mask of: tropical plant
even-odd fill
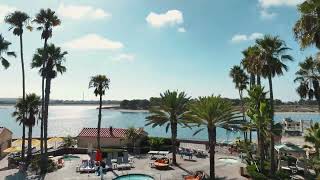
[[[28,128],[28,145],[27,162],[30,162],[32,154],[32,131],[33,127],[35,124],[36,119],[39,112],[40,101],[40,97],[33,93],[31,94],[27,94],[25,100],[19,98],[15,106],[15,110],[12,115],[14,116],[18,122],[25,124]]]
[[[318,158],[320,158],[320,154],[319,150],[320,146],[320,126],[318,122],[316,123],[309,128],[308,127],[304,137],[306,142],[309,142],[313,144],[316,151],[316,156],[317,154]]]
[[[8,41],[3,38],[2,34],[0,34],[0,60],[2,65],[6,70],[10,65],[9,61],[3,56],[5,55],[9,57],[10,56],[16,57],[16,56],[15,52],[11,51],[8,50],[10,45],[12,44]]]
[[[42,158],[44,162],[44,166],[42,170],[43,174],[46,170],[47,165],[46,162],[48,162],[47,157],[47,140],[48,118],[48,111],[50,99],[51,81],[56,77],[58,73],[62,74],[66,72],[66,68],[63,64],[65,60],[65,56],[67,55],[67,51],[62,51],[60,47],[57,47],[53,44],[51,44],[46,47],[46,49],[42,48],[37,49],[37,50],[33,57],[31,65],[32,68],[40,68],[39,72],[42,77],[46,79],[45,83],[46,87],[45,88],[44,109],[44,113],[42,113],[44,132],[43,136],[44,135],[42,140],[44,141],[44,154]],[[43,68],[43,59],[46,59],[45,65],[46,64],[45,68]]]
[[[64,146],[65,147],[71,147],[75,145],[76,145],[76,140],[75,142],[74,138],[69,135],[68,136],[63,138]]]
[[[130,143],[133,147],[133,153],[135,149],[135,143],[139,137],[140,134],[138,133],[136,128],[132,127],[129,127],[126,132],[125,135],[125,137],[128,142],[128,144]]]
[[[91,77],[89,84],[89,88],[94,88],[94,92],[95,96],[99,96],[99,112],[98,117],[97,134],[97,147],[99,150],[101,149],[100,140],[101,119],[102,99],[102,96],[105,95],[105,92],[108,88],[109,90],[110,79],[105,75],[98,75]]]
[[[47,49],[48,42],[47,44],[48,39],[52,37],[53,26],[54,27],[60,25],[61,23],[60,19],[55,15],[55,12],[48,8],[47,10],[41,9],[39,13],[38,14],[37,13],[33,22],[39,25],[36,29],[39,31],[42,31],[41,35],[41,39],[44,39],[44,44],[43,49]],[[41,84],[42,90],[42,100],[41,117],[40,134],[41,138],[40,149],[41,155],[45,150],[45,154],[47,154],[47,136],[44,134],[47,134],[47,123],[45,119],[44,121],[45,107],[45,78],[46,77],[42,76],[42,86]],[[46,53],[44,54],[43,55],[42,64],[42,68],[45,69],[45,63],[47,60],[48,54]],[[46,162],[44,158],[48,155],[45,155],[41,157],[43,161]],[[43,173],[43,168],[42,171]]]
[[[307,57],[304,61],[299,63],[299,65],[300,69],[296,72],[296,77],[294,81],[294,82],[298,82],[300,83],[297,89],[297,92],[301,98],[302,100],[308,97],[311,101],[314,97],[315,98],[318,104],[318,109],[320,112],[320,88],[319,84],[320,76],[320,62],[312,57]]]
[[[242,53],[244,57],[241,62],[241,63],[243,67],[250,75],[250,86],[254,86],[255,84],[260,85],[261,85],[262,67],[262,66],[259,60],[260,55],[260,51],[257,45],[253,45],[255,46],[251,46],[244,50]],[[256,75],[256,79],[255,77]]]
[[[30,17],[25,13],[20,11],[16,11],[12,13],[11,13],[5,17],[4,21],[8,24],[10,25],[10,26],[9,30],[13,30],[13,34],[17,36],[19,36],[20,42],[20,56],[21,60],[22,76],[22,99],[25,100],[25,75],[23,49],[23,29],[24,27],[28,27],[29,30],[30,28],[30,26],[28,26],[28,21]],[[21,155],[22,159],[24,159],[25,145],[25,125],[26,124],[22,123],[22,147],[22,151]]]
[[[260,160],[260,171],[263,172],[264,168],[264,157],[265,159],[264,150],[264,141],[266,136],[267,136],[269,121],[270,112],[268,112],[267,105],[266,96],[266,92],[264,92],[264,88],[260,86],[253,86],[248,92],[249,99],[248,106],[247,114],[250,119],[252,124],[252,128],[256,128],[257,131],[258,149]]]
[[[283,75],[284,71],[288,71],[288,68],[285,62],[293,60],[292,56],[286,53],[291,49],[287,47],[284,41],[277,36],[266,35],[262,38],[256,40],[257,48],[258,46],[260,54],[259,56],[259,60],[262,65],[262,76],[268,79],[269,86],[270,104],[271,121],[270,128],[270,133],[273,132],[274,120],[274,116],[273,87],[272,78]],[[271,174],[274,174],[276,169],[275,157],[274,148],[274,135],[271,133],[270,140],[270,148],[271,164],[271,168],[270,170]]]
[[[241,108],[243,115],[243,121],[246,122],[245,108],[244,105],[243,94],[243,90],[247,89],[248,82],[248,78],[249,79],[247,75],[244,71],[240,66],[233,66],[230,71],[229,75],[233,80],[234,85],[235,83],[235,88],[238,89],[240,99],[241,103]],[[244,132],[245,136],[245,140],[247,140],[246,132]],[[243,128],[246,129],[248,128]]]
[[[238,112],[236,112],[229,101],[225,100],[219,96],[209,96],[207,97],[200,97],[194,102],[190,106],[190,111],[186,115],[186,117],[191,124],[195,124],[200,127],[194,134],[196,134],[205,129],[207,129],[208,133],[209,144],[210,164],[210,179],[215,179],[215,155],[216,133],[216,128],[219,127],[223,127],[223,128],[227,127],[231,124],[235,124],[241,116],[238,115]]]
[[[305,0],[304,2],[299,5],[298,6],[298,12],[300,13],[300,17],[295,24],[293,30],[296,39],[299,43],[301,48],[305,48],[314,44],[319,50],[320,48],[320,26],[319,15],[320,3],[316,0]]]
[[[160,94],[161,100],[160,99],[161,102],[159,107],[154,107],[149,110],[151,115],[147,117],[146,118],[146,126],[151,125],[152,125],[153,128],[157,126],[161,126],[165,125],[166,127],[166,132],[168,132],[169,128],[171,128],[172,150],[173,157],[172,159],[172,163],[176,165],[177,164],[176,160],[177,144],[177,128],[178,124],[187,126],[187,124],[185,120],[183,115],[187,112],[187,106],[190,99],[185,92],[171,91],[168,90],[163,93]]]

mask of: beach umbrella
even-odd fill
[[[21,147],[22,145],[22,139],[16,139],[18,140],[13,141],[11,145],[17,147]],[[29,143],[27,142],[29,141],[25,140],[25,144]]]
[[[40,147],[40,140],[36,139],[32,139],[31,145],[33,146],[31,147]],[[28,144],[28,143],[27,142],[27,144]]]
[[[52,147],[56,148],[62,144],[63,144],[64,140],[63,138],[57,137],[52,137],[54,138],[50,138],[47,142],[48,143],[50,147]]]
[[[9,148],[8,148],[3,151],[3,152],[8,153],[12,153],[21,152],[21,147],[18,147],[14,146]]]

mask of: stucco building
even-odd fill
[[[12,132],[6,128],[4,127],[0,127],[0,157],[2,157],[7,154],[6,153],[2,152],[6,149],[10,147],[11,147],[12,136]]]
[[[108,128],[101,128],[100,133],[100,142],[102,149],[103,147],[114,148],[120,148],[128,144],[126,137],[126,135],[128,131],[128,129],[122,128],[114,128],[110,127]],[[97,146],[97,128],[83,128],[82,130],[77,137],[77,143],[78,147],[87,148],[96,148]],[[135,132],[141,136],[139,137],[143,137],[147,136],[147,133],[142,129],[144,128],[137,128]],[[139,141],[139,139],[136,140]]]

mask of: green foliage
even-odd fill
[[[39,31],[42,31],[41,38],[44,39],[50,39],[48,38],[52,37],[52,28],[61,24],[61,23],[60,19],[56,16],[55,12],[48,8],[49,9],[41,9],[39,13],[37,14],[36,15],[34,20],[32,21],[35,23],[39,25],[36,29]]]
[[[159,150],[164,144],[165,146],[165,138],[157,137],[149,137],[148,142],[150,144],[150,148],[155,150]]]
[[[31,161],[30,165],[29,165],[32,171],[38,172],[39,171],[42,164],[41,158],[39,156],[34,158]],[[58,169],[56,164],[52,159],[48,159],[48,160],[47,172],[52,172]]]
[[[0,34],[0,60],[2,65],[6,70],[10,65],[10,64],[8,60],[4,57],[4,54],[9,57],[10,56],[16,57],[16,54],[13,52],[8,50],[10,45],[12,44],[8,41],[3,38],[2,34]]]
[[[240,66],[233,66],[231,70],[230,71],[229,76],[232,78],[236,88],[240,90],[238,91],[241,91],[247,88],[248,83],[249,83],[248,81],[249,77],[247,75],[244,71]]]
[[[311,127],[307,129],[307,130],[304,137],[305,137],[305,141],[308,142],[312,143],[314,146],[316,150],[316,154],[319,158],[320,157],[319,153],[320,143],[320,126],[318,122],[317,122],[313,125],[311,125]]]
[[[28,25],[30,17],[25,13],[20,11],[14,11],[6,16],[4,20],[6,23],[10,25],[10,26],[9,30],[13,29],[13,34],[19,36],[23,34],[23,27],[26,26],[26,27],[28,26],[28,29],[31,29]]]
[[[120,108],[125,109],[130,109],[137,110],[144,109],[142,110],[149,109],[150,105],[150,102],[149,101],[144,99],[145,100],[123,100],[120,104]]]
[[[89,83],[89,88],[94,88],[94,93],[97,97],[99,95],[101,96],[105,94],[105,90],[108,89],[109,89],[110,79],[105,75],[98,75],[91,77],[91,79]]]
[[[74,138],[69,135],[68,136],[63,138],[64,143],[64,147],[71,147],[77,144],[76,143],[76,142]]]
[[[290,180],[291,178],[290,179],[290,174],[287,172],[283,170],[280,170],[276,172],[275,176],[277,180]]]
[[[245,168],[247,168],[247,171],[250,176],[253,180],[268,180],[269,178],[263,174],[258,172],[257,171],[256,166],[254,165],[249,165]]]

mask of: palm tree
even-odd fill
[[[260,51],[257,45],[253,45],[255,46],[251,46],[244,50],[242,53],[244,57],[241,62],[241,63],[243,67],[250,75],[250,86],[254,86],[255,84],[260,85],[261,85],[262,66],[259,60],[260,52]],[[256,79],[255,77],[256,75]]]
[[[42,170],[43,174],[46,170],[47,160],[47,139],[48,117],[48,111],[50,99],[51,81],[53,79],[57,76],[58,73],[62,74],[66,72],[66,68],[63,64],[65,60],[65,55],[67,55],[67,51],[62,51],[60,47],[57,47],[53,44],[51,44],[46,47],[46,49],[42,48],[37,49],[37,52],[34,54],[31,65],[32,68],[40,68],[39,72],[40,72],[41,76],[46,79],[45,83],[46,87],[45,88],[45,94],[44,103],[45,101],[44,113],[42,114],[44,131],[44,149],[45,149],[43,158],[44,166]],[[43,59],[46,59],[45,65],[46,64],[45,68],[43,68]],[[46,57],[48,58],[43,58]]]
[[[265,106],[261,106],[262,103],[266,103],[266,92],[264,92],[264,88],[260,86],[253,86],[248,92],[249,99],[248,106],[247,114],[248,116],[251,120],[251,126],[253,126],[257,131],[258,149],[260,160],[260,172],[263,172],[264,166],[264,142],[267,130],[268,122],[265,111],[262,111]],[[268,116],[270,115],[269,113]]]
[[[98,117],[97,134],[97,147],[100,151],[101,148],[100,139],[101,119],[102,99],[102,96],[105,95],[105,92],[108,88],[109,90],[110,79],[105,75],[98,75],[91,77],[89,84],[89,88],[94,88],[94,92],[95,96],[98,96],[99,94],[99,112]]]
[[[291,55],[287,54],[287,51],[291,49],[286,46],[285,42],[280,39],[276,36],[265,35],[263,38],[256,40],[256,44],[260,51],[260,55],[259,60],[262,65],[262,76],[268,79],[269,84],[269,88],[271,115],[270,133],[273,132],[274,120],[274,113],[273,92],[273,87],[272,78],[283,75],[284,71],[288,71],[288,66],[284,63],[288,61],[294,61]],[[274,135],[271,133],[270,149],[271,163],[271,174],[275,173],[276,168],[274,152]]]
[[[37,30],[42,31],[41,38],[42,39],[44,39],[44,49],[47,49],[47,43],[48,39],[52,37],[53,26],[54,27],[60,25],[61,23],[60,19],[55,15],[55,12],[48,8],[47,10],[41,9],[39,13],[38,13],[33,21],[34,22],[38,24]],[[46,154],[47,152],[47,147],[46,143],[47,137],[44,138],[44,130],[46,135],[47,133],[47,128],[44,128],[44,121],[43,117],[45,109],[45,78],[46,77],[42,76],[42,99],[41,120],[41,133],[40,131],[41,137],[41,145],[40,143],[41,151],[41,155],[43,152],[43,148]],[[45,66],[45,63],[47,60],[48,55],[44,53],[42,63],[42,67],[44,70]],[[45,149],[43,146],[43,141],[45,138]]]
[[[136,129],[133,127],[129,127],[125,134],[125,136],[129,143],[131,143],[133,147],[133,152],[136,152],[134,151],[135,149],[135,143],[139,137],[139,133],[137,133],[137,129]]]
[[[35,121],[39,112],[40,101],[40,97],[33,93],[31,94],[27,94],[25,100],[21,99],[18,100],[16,105],[15,106],[15,110],[12,115],[21,123],[25,124],[28,128],[28,145],[27,162],[30,162],[32,154],[32,129],[35,124]]]
[[[320,157],[319,149],[320,147],[320,126],[318,122],[316,123],[309,128],[307,128],[307,131],[305,135],[305,141],[314,144],[315,149],[316,151],[316,155],[317,155],[319,159]]]
[[[235,88],[238,89],[240,98],[242,111],[243,115],[243,121],[246,122],[246,118],[244,105],[243,96],[243,90],[245,90],[246,89],[249,82],[248,83],[248,79],[249,79],[247,75],[241,67],[236,65],[231,68],[229,75],[233,80],[234,84],[235,84]],[[247,138],[245,135],[245,140],[246,142]]]
[[[310,56],[311,57],[307,57],[304,61],[299,63],[299,65],[300,69],[296,72],[296,79],[293,81],[301,83],[297,89],[297,93],[300,95],[301,99],[309,98],[311,101],[314,97],[317,101],[318,105],[318,110],[320,113],[320,88],[319,84],[320,76],[320,62],[316,59]]]
[[[15,52],[11,51],[8,50],[10,45],[12,44],[8,41],[3,38],[2,34],[0,34],[0,58],[2,66],[6,69],[10,66],[10,64],[8,60],[4,57],[4,54],[9,57],[10,56],[16,57],[16,56]]]
[[[320,5],[318,1],[316,0],[306,0],[298,6],[298,10],[300,14],[300,19],[298,19],[294,26],[293,30],[296,40],[299,41],[301,48],[305,48],[314,44],[319,50],[320,48],[320,30],[319,11]]]
[[[155,108],[150,109],[151,116],[146,117],[146,126],[151,125],[153,127],[166,125],[166,131],[167,133],[169,129],[171,126],[172,153],[173,153],[172,163],[176,165],[177,164],[176,160],[177,133],[177,125],[187,125],[187,124],[183,115],[187,112],[187,106],[190,99],[185,92],[171,91],[168,90],[160,94],[161,99],[160,100],[160,106]]]
[[[187,115],[188,120],[190,123],[194,123],[201,127],[195,134],[205,129],[206,128],[208,132],[209,145],[210,163],[210,179],[215,179],[215,155],[216,133],[216,127],[226,127],[229,123],[231,124],[241,116],[237,116],[238,112],[235,111],[232,106],[231,103],[224,99],[219,96],[209,96],[207,97],[199,97],[195,102],[190,105],[190,111]]]
[[[26,25],[27,26],[29,18],[31,18],[25,13],[20,11],[16,11],[12,13],[11,13],[5,17],[4,21],[10,25],[11,26],[9,30],[13,30],[13,34],[17,36],[19,36],[20,42],[20,56],[21,60],[22,76],[22,99],[25,100],[25,71],[24,67],[23,50],[23,29]],[[25,145],[25,125],[26,124],[22,123],[22,131],[23,129],[22,138],[22,152],[21,154],[23,161],[24,159]],[[28,28],[30,29],[29,25]]]

